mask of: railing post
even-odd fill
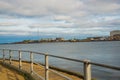
[[[21,56],[21,51],[19,51],[19,69],[22,69],[22,65]]]
[[[45,55],[45,80],[49,80],[49,66],[48,55]]]
[[[5,50],[3,48],[3,63],[5,63]]]
[[[84,65],[84,80],[91,80],[91,64],[89,63],[90,61],[89,60],[85,60]]]
[[[32,75],[33,73],[33,54],[34,53],[30,52],[30,60],[31,68],[30,66],[31,72]]]
[[[9,62],[11,65],[12,61],[12,52],[13,51],[9,50]]]

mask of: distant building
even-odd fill
[[[110,36],[120,35],[120,30],[115,30],[110,32]]]
[[[91,37],[90,40],[92,41],[96,41],[100,40],[100,37]]]
[[[55,41],[64,41],[65,39],[60,37],[55,39],[57,40]]]
[[[110,34],[110,40],[120,40],[120,30],[113,30],[115,31],[111,31]]]
[[[108,40],[108,37],[104,36],[106,37],[90,37],[86,39],[88,39],[92,41],[104,41]]]
[[[100,40],[103,41],[108,40],[108,37],[101,37]]]

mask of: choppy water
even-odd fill
[[[0,49],[4,49],[2,48],[9,49],[26,50],[28,50],[40,52],[56,55],[61,56],[77,59],[82,59],[80,60],[87,59],[88,59],[94,62],[106,64],[115,66],[120,67],[120,41],[114,41],[110,42],[81,42],[71,43],[67,42],[59,43],[48,43],[32,44],[14,44],[0,45]],[[116,71],[100,67],[94,66],[92,66],[92,76],[98,79],[99,80],[120,80],[120,71]],[[50,58],[50,64],[58,67],[78,72],[83,72],[82,69],[82,64],[77,63],[68,61]],[[42,61],[41,57],[38,56],[37,55],[35,60]]]

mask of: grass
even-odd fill
[[[23,76],[25,79],[26,80],[35,80],[31,75],[31,74],[25,71],[21,70],[20,70],[17,68],[11,65],[0,62],[0,66],[1,65],[11,70],[15,71],[19,74]]]

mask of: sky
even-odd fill
[[[27,39],[31,39],[33,40],[35,39],[48,38],[63,37],[67,39],[70,38],[80,38],[80,39],[88,37],[99,36],[109,36],[110,31],[115,30],[120,30],[120,0],[0,0],[0,43],[6,43],[20,41]]]

